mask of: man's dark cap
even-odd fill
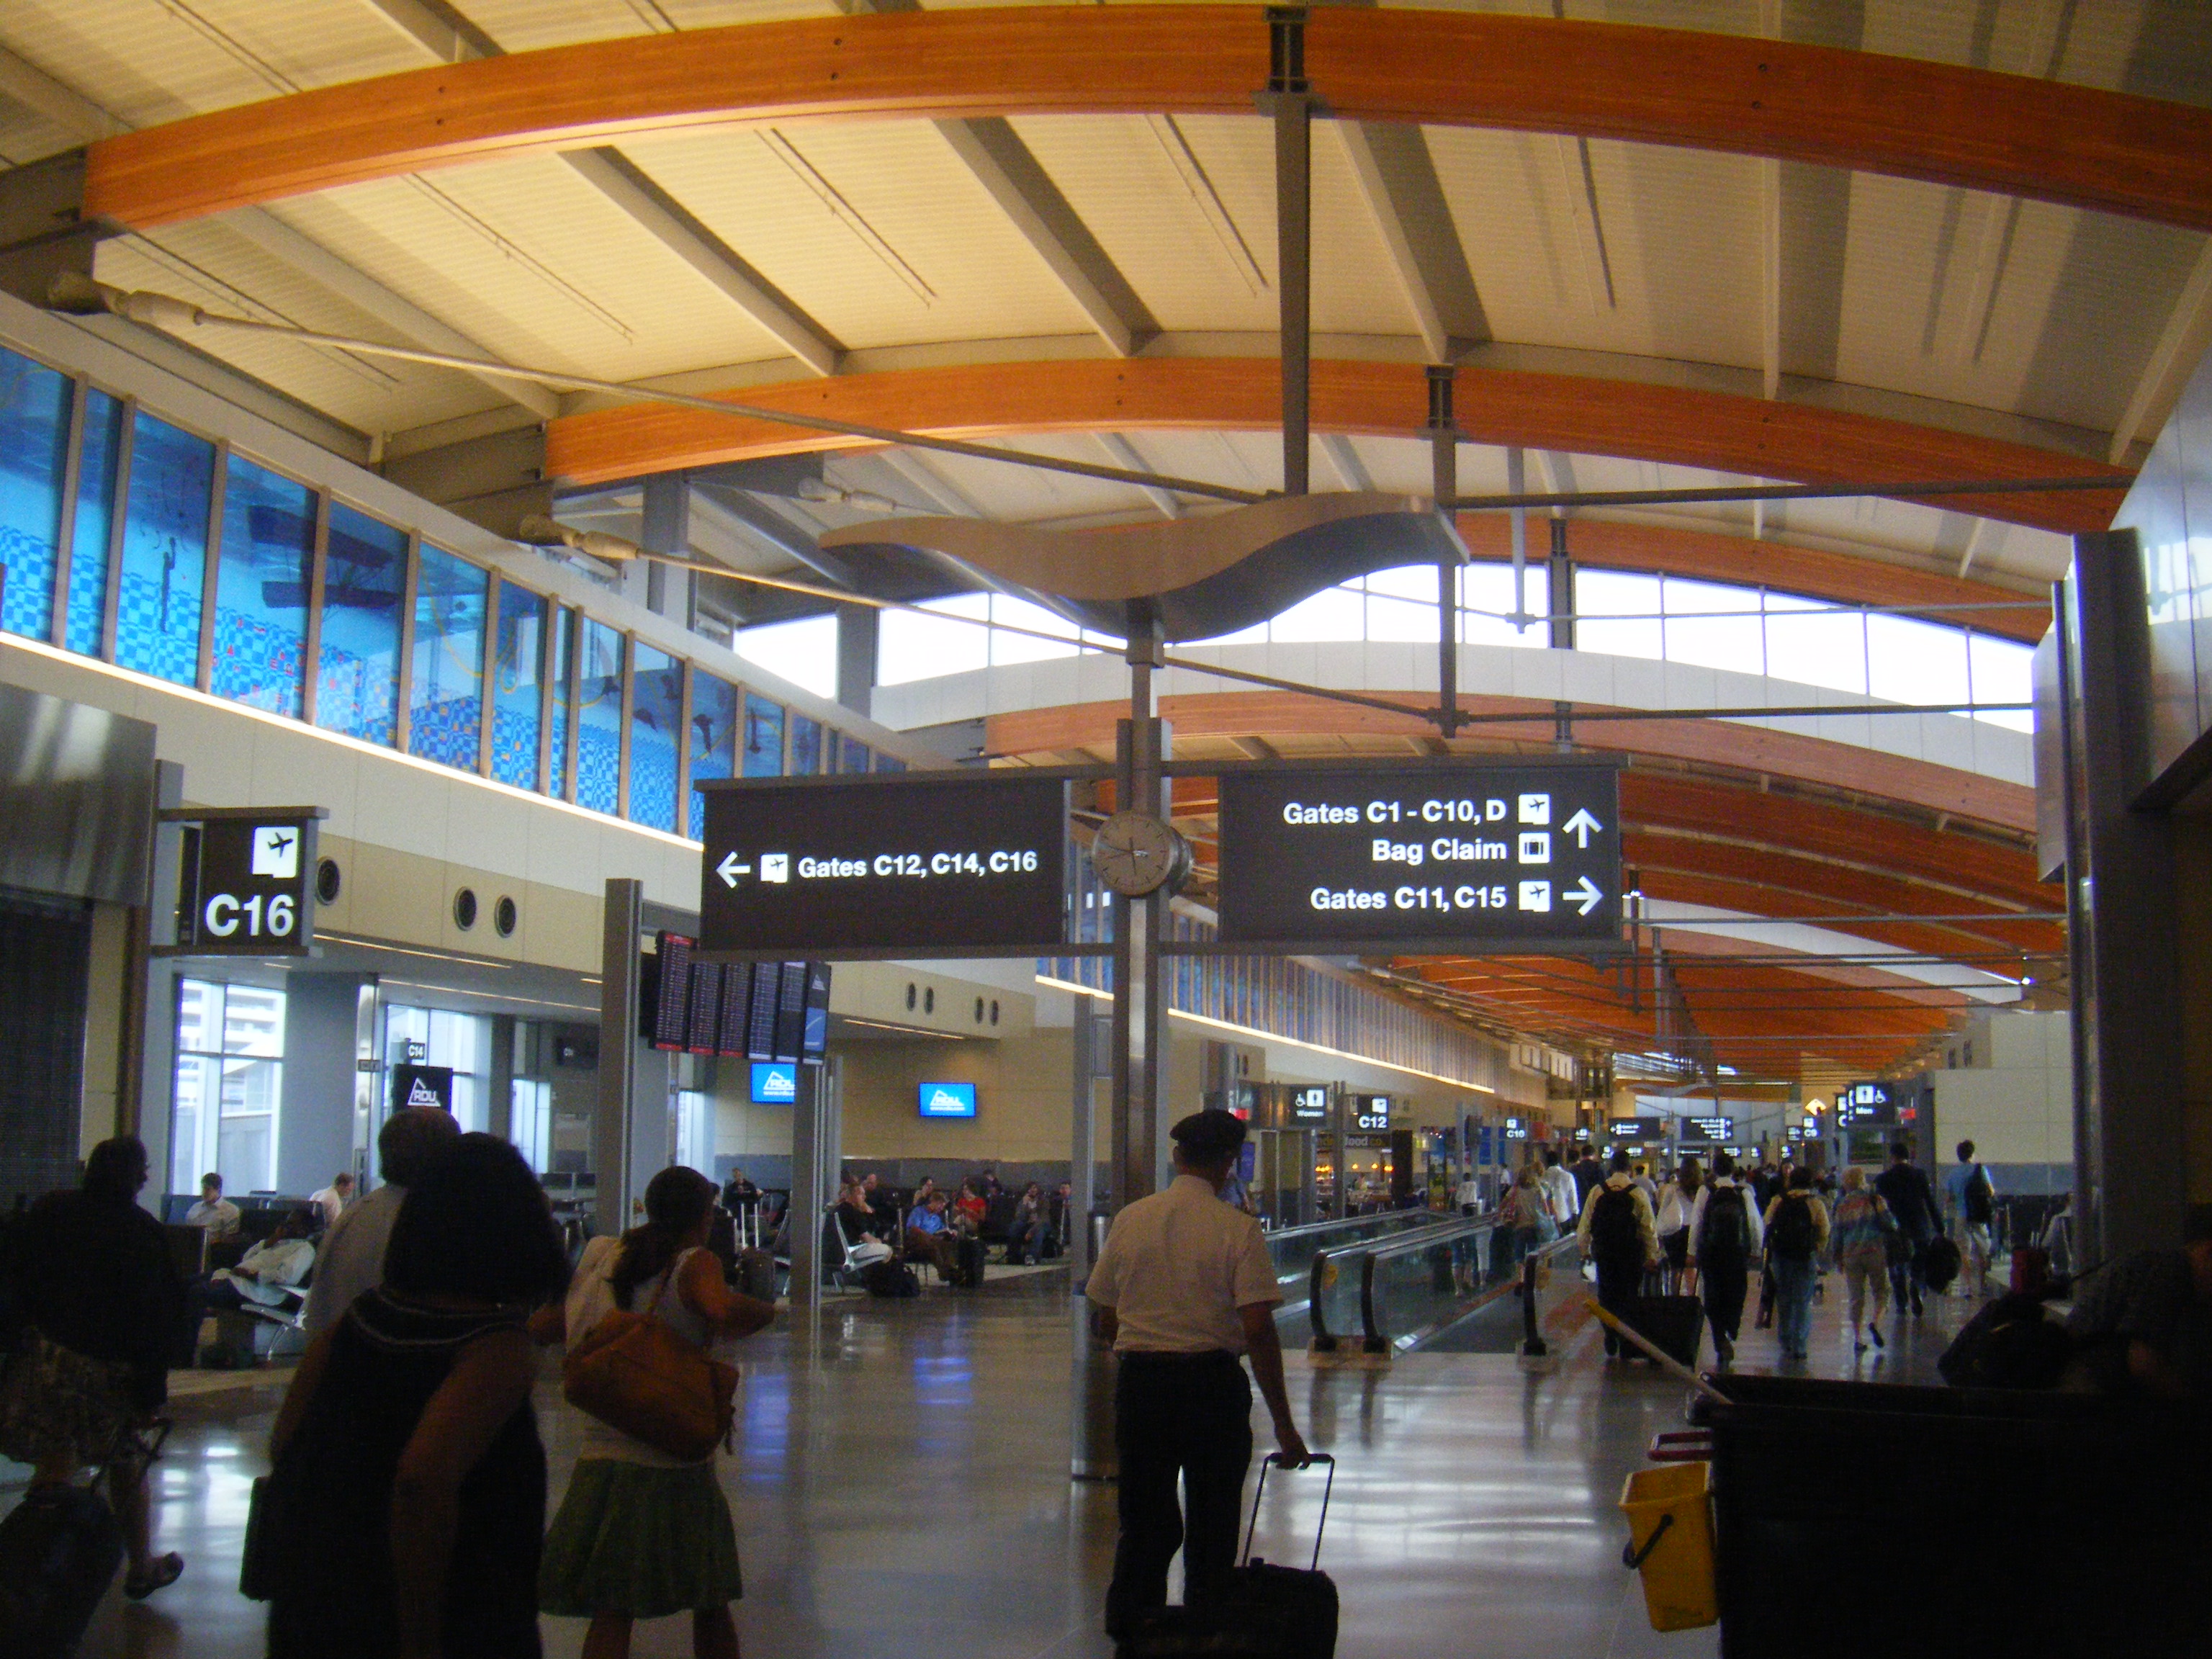
[[[1237,1150],[1243,1144],[1247,1133],[1246,1123],[1224,1109],[1209,1109],[1186,1117],[1173,1125],[1170,1134],[1188,1156],[1208,1159]]]

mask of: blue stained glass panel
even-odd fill
[[[331,503],[318,677],[317,725],[386,746],[396,741],[401,606],[404,594],[406,533],[341,502]]]
[[[0,569],[4,569],[4,588],[0,588],[0,629],[44,641],[51,638],[64,474],[66,464],[72,385],[67,378],[12,351],[0,350]]]
[[[425,543],[420,549],[410,683],[409,752],[472,773],[477,770],[483,720],[483,674],[489,580],[485,570]]]
[[[233,454],[227,463],[222,542],[218,552],[217,587],[210,688],[216,694],[256,708],[297,718],[302,712],[305,637],[314,534],[315,500],[307,487]]]
[[[181,684],[196,684],[208,553],[207,541],[216,446],[139,410],[135,415],[120,568],[115,660],[125,666]]]
[[[499,583],[494,674],[492,775],[497,781],[526,789],[536,788],[548,600],[543,596],[503,580]]]
[[[635,822],[672,833],[676,827],[676,787],[682,715],[682,664],[657,648],[639,642],[634,647],[629,816]]]
[[[545,792],[556,799],[567,799],[568,763],[567,746],[571,719],[576,648],[577,612],[562,607],[557,611],[553,654],[553,689],[551,726],[549,736],[549,773]]]
[[[809,776],[821,774],[823,729],[818,721],[793,711],[791,716],[791,772],[793,775]]]
[[[738,720],[738,693],[735,687],[710,674],[695,671],[690,734],[690,769],[693,782],[734,776],[737,727]],[[704,839],[704,798],[694,790],[690,804],[689,823],[693,839]]]
[[[121,401],[96,389],[88,392],[71,549],[69,600],[65,643],[68,649],[88,655],[100,655],[107,586],[117,466],[122,447],[125,406]]]
[[[872,754],[868,746],[857,741],[848,734],[842,739],[841,758],[841,770],[847,774],[866,773],[872,769]]]
[[[748,694],[745,699],[743,763],[744,777],[772,777],[782,775],[784,711],[781,706],[762,696]]]
[[[621,740],[622,678],[625,637],[618,629],[587,617],[583,622],[577,692],[577,803],[611,816],[617,811]]]

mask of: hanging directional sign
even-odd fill
[[[729,961],[775,954],[812,958],[902,956],[921,951],[975,954],[1047,954],[1064,943],[1067,785],[1062,778],[964,775],[781,781],[724,781],[701,786],[706,799],[700,933],[694,959]]]
[[[1617,769],[1604,763],[1468,764],[1252,770],[1221,775],[1219,938],[1224,943],[1444,949],[1601,949],[1620,941],[1621,908]]]

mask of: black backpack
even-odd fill
[[[1600,1188],[1590,1214],[1590,1233],[1593,1255],[1601,1260],[1619,1261],[1632,1257],[1640,1261],[1644,1251],[1635,1207],[1637,1193],[1633,1186],[1617,1189],[1608,1186]]]
[[[1964,1218],[1969,1224],[1987,1225],[1994,1220],[1994,1198],[1993,1185],[1984,1166],[1976,1164],[1965,1187],[1963,1196]]]
[[[1771,1249],[1779,1258],[1793,1261],[1808,1260],[1814,1254],[1817,1239],[1809,1199],[1802,1195],[1790,1194],[1781,1199],[1767,1237]]]
[[[1738,1184],[1713,1186],[1707,1198],[1699,1234],[1694,1249],[1700,1266],[1706,1267],[1744,1267],[1748,1260],[1747,1212],[1743,1188]]]

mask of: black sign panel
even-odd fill
[[[391,1108],[394,1112],[416,1107],[429,1107],[452,1112],[453,1071],[449,1067],[400,1062],[391,1066]]]
[[[781,951],[811,957],[903,954],[925,950],[1022,954],[1051,951],[1064,943],[1065,781],[1016,776],[937,780],[871,778],[866,784],[726,783],[707,787],[700,953],[709,959]]]
[[[1378,945],[1590,949],[1619,942],[1621,913],[1617,770],[1607,765],[1551,765],[1266,769],[1221,776],[1220,939],[1256,945]]]
[[[251,815],[226,812],[198,818],[188,831],[178,915],[175,953],[202,956],[263,957],[307,954],[313,942],[319,808],[277,808]]]

